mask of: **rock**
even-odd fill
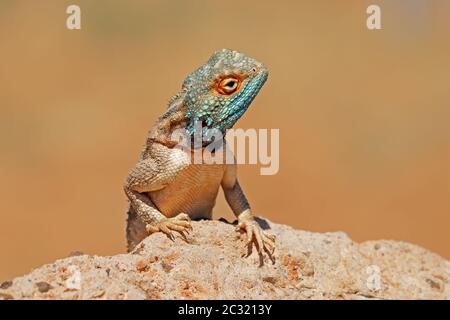
[[[10,281],[6,281],[0,284],[0,289],[6,289],[12,286],[13,282],[9,280]]]
[[[42,293],[48,292],[48,291],[53,288],[52,287],[49,283],[41,281],[41,282],[36,283],[36,285],[38,289],[39,292]]]
[[[45,265],[24,276],[15,278],[0,287],[0,299],[450,299],[450,262],[418,246],[398,241],[370,241],[359,244],[355,243],[343,232],[326,233],[322,234],[303,231],[265,221],[277,237],[277,249],[272,262],[266,255],[261,260],[255,250],[246,258],[245,237],[236,233],[233,225],[218,221],[193,222],[193,231],[188,237],[189,244],[177,237],[173,242],[161,233],[150,235],[132,253],[106,257],[101,256],[77,255]]]

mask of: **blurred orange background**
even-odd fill
[[[122,182],[137,159],[149,128],[165,109],[168,98],[177,92],[185,76],[208,59],[211,53],[220,48],[239,50],[265,63],[270,71],[269,80],[249,110],[236,126],[244,128],[280,128],[280,172],[273,176],[259,176],[259,166],[240,166],[240,180],[255,213],[273,221],[316,232],[343,230],[357,241],[372,239],[397,239],[417,243],[450,259],[450,35],[450,1],[403,1],[224,1],[31,1],[1,0],[0,5],[0,142],[1,152],[0,175],[0,280],[5,280],[78,250],[89,254],[110,255],[125,251],[125,223],[127,202],[122,190]],[[374,3],[381,6],[383,30],[369,31],[366,27],[366,7]],[[66,30],[66,6],[76,4],[81,7],[82,30]],[[234,220],[231,212],[220,193],[214,217]]]

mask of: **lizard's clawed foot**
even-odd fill
[[[275,249],[275,239],[276,239],[275,235],[269,234],[262,230],[258,223],[251,217],[247,217],[240,220],[237,226],[238,230],[245,230],[247,237],[247,243],[250,247],[254,243],[259,254],[262,255],[263,249],[268,253],[270,257],[273,256]]]
[[[146,224],[146,228],[149,233],[162,232],[168,236],[172,241],[174,238],[173,230],[180,233],[184,240],[187,240],[185,232],[188,233],[192,228],[190,222],[190,218],[186,213],[181,213],[176,216],[171,218],[165,218],[159,221],[155,224]]]

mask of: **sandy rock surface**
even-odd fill
[[[261,219],[262,225],[270,225],[271,230],[277,237],[277,249],[272,262],[266,255],[261,260],[255,249],[248,258],[244,238],[235,231],[233,225],[219,221],[207,221],[193,222],[193,232],[188,236],[189,244],[179,238],[172,241],[162,234],[154,234],[144,240],[133,253],[110,256],[93,256],[80,254],[42,266],[28,274],[0,284],[0,299],[371,299],[450,299],[450,262],[418,246],[398,241],[370,241],[359,244],[354,242],[343,232],[327,233],[322,234],[296,230],[288,226],[275,224]]]

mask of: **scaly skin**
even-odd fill
[[[245,230],[249,244],[254,243],[259,253],[265,251],[272,255],[275,248],[275,237],[264,232],[254,219],[247,200],[238,182],[236,171],[236,164],[193,164],[193,154],[175,147],[179,141],[173,141],[172,134],[176,129],[184,129],[192,136],[199,133],[195,123],[200,120],[203,125],[201,132],[205,137],[214,130],[225,134],[245,112],[267,79],[268,71],[260,62],[235,51],[223,49],[213,54],[207,63],[189,75],[183,83],[181,91],[169,101],[168,110],[159,119],[150,131],[140,160],[130,172],[124,185],[125,192],[130,201],[127,229],[128,250],[130,251],[151,232],[163,232],[172,239],[174,230],[185,237],[184,233],[191,229],[190,219],[211,218],[219,187],[223,188],[227,202],[238,219],[238,228]],[[206,137],[199,147],[203,150],[212,141]],[[218,148],[215,152],[223,152],[224,148]]]

